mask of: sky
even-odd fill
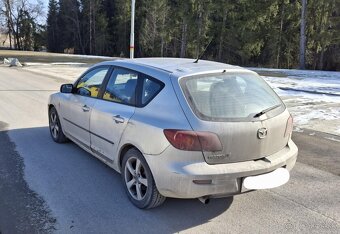
[[[41,0],[41,1],[43,4],[43,16],[41,17],[39,17],[38,21],[40,24],[44,24],[46,23],[46,19],[48,10],[48,4],[49,0]],[[36,3],[39,1],[35,0],[29,0],[29,2],[37,4]]]

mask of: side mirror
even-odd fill
[[[62,86],[61,84],[60,91],[62,93],[72,93],[73,91],[73,84],[63,84]]]

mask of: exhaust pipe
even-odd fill
[[[211,200],[207,197],[199,197],[198,200],[204,204],[208,204],[210,201]]]

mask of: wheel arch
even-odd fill
[[[137,149],[143,156],[143,153],[134,145],[130,143],[127,143],[122,146],[121,147],[119,151],[118,158],[118,168],[120,172],[121,172],[123,160],[124,156],[128,150],[129,150],[133,148]]]
[[[54,107],[55,108],[54,104],[48,104],[48,112],[50,112],[51,108]]]
[[[144,195],[149,194],[148,197],[145,197],[140,200],[137,201],[133,199],[135,199],[129,190],[126,186],[127,185],[124,186],[127,191],[129,198],[133,204],[142,209],[147,209],[156,207],[160,205],[165,201],[166,197],[165,197],[158,191],[156,181],[155,181],[153,173],[143,153],[137,147],[132,144],[129,143],[122,146],[120,151],[119,158],[119,169],[124,182],[126,183],[126,176],[124,170],[123,168],[122,170],[122,164],[124,160],[124,156],[129,150],[133,149],[137,150],[140,153],[142,164],[144,160],[145,166],[143,164],[144,170],[148,170],[150,174],[150,177],[146,177],[144,178],[149,178],[148,181],[147,185],[148,189],[149,192]],[[138,203],[142,202],[145,204],[140,204]],[[151,189],[150,191],[149,186],[150,184]],[[134,157],[134,154],[130,155]]]

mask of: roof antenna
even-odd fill
[[[205,53],[207,49],[211,43],[213,39],[212,37],[208,44],[203,51],[197,58],[193,63],[198,63],[199,59],[203,58],[202,57]]]

